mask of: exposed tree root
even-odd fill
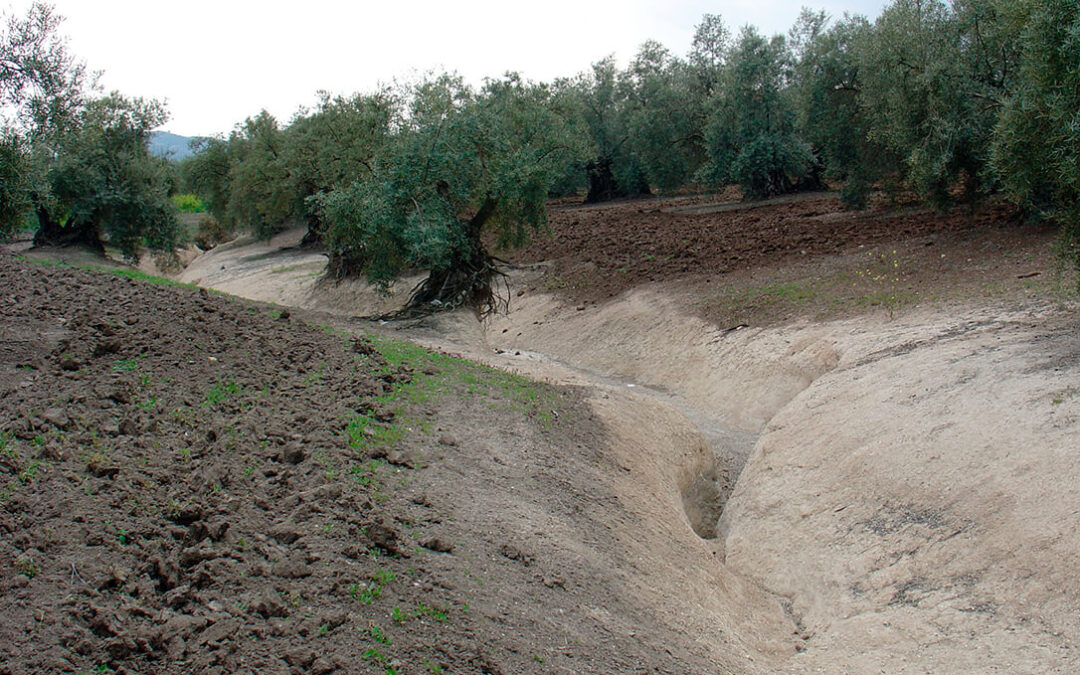
[[[411,291],[409,299],[401,309],[374,318],[381,320],[405,320],[421,318],[466,306],[473,308],[480,321],[502,311],[509,312],[509,288],[505,274],[499,267],[504,261],[492,257],[481,251],[470,263],[433,271]],[[504,293],[499,292],[499,280],[503,285]]]

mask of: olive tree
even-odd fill
[[[324,93],[316,110],[309,114],[298,115],[285,130],[283,158],[289,174],[290,190],[296,201],[295,209],[308,228],[304,241],[312,244],[321,241],[327,226],[322,217],[317,196],[337,188],[343,187],[372,172],[376,158],[388,139],[396,103],[393,94],[386,89],[373,94],[332,97]]]
[[[69,54],[66,39],[58,32],[62,19],[49,4],[35,2],[24,16],[4,15],[0,27],[0,237],[7,235],[22,225],[34,208],[34,189],[41,189],[42,164],[33,160],[34,143],[43,141],[69,125],[75,112],[83,105],[91,78],[84,65]]]
[[[699,180],[708,185],[738,182],[747,198],[762,198],[795,190],[813,173],[814,157],[808,144],[795,134],[795,109],[790,87],[791,59],[787,43],[783,36],[766,38],[749,26],[744,28],[731,48],[721,72],[719,85],[709,102],[709,117],[705,129],[705,145],[707,161],[698,172]]]
[[[39,228],[35,236],[36,245],[85,244],[100,248],[105,237],[129,259],[137,259],[143,244],[154,250],[171,250],[178,242],[179,234],[175,208],[168,196],[171,178],[166,159],[150,156],[147,147],[150,131],[166,120],[164,108],[156,102],[114,94],[88,102],[75,116],[72,125],[48,147],[51,157],[45,172],[45,192],[35,194],[34,199]]]
[[[622,77],[626,103],[626,124],[630,150],[650,186],[665,190],[674,190],[687,184],[702,161],[702,112],[699,98],[695,98],[693,74],[688,64],[672,55],[665,47],[654,41],[647,41],[639,50]]]
[[[330,192],[319,199],[329,226],[325,238],[331,259],[331,273],[341,276],[362,274],[384,288],[408,270],[427,270],[427,278],[414,290],[406,309],[425,312],[471,303],[490,312],[497,307],[491,286],[499,271],[484,244],[488,235],[501,245],[517,245],[546,223],[545,206],[549,188],[571,160],[580,159],[583,144],[554,102],[548,86],[529,83],[512,74],[497,80],[489,80],[476,92],[457,76],[445,75],[418,84],[394,120],[395,131],[369,174],[347,186]]]
[[[997,120],[992,147],[994,165],[1010,198],[1062,224],[1064,252],[1080,269],[1080,112],[1080,7],[1072,0],[1033,0],[1015,4],[1011,9],[1018,14],[1007,18],[1011,25],[1019,24],[1019,43],[1022,47],[1014,92],[1005,103]]]

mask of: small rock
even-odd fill
[[[119,474],[120,468],[103,461],[94,459],[87,463],[87,470],[96,477],[101,478],[113,478]]]
[[[212,540],[219,541],[224,538],[230,526],[229,521],[220,521],[209,526],[208,533]]]
[[[367,526],[366,531],[367,538],[377,547],[391,555],[400,555],[403,557],[408,557],[407,552],[403,550],[400,544],[398,536],[394,530],[380,523]]]
[[[93,357],[96,358],[105,355],[118,353],[121,348],[121,344],[119,340],[114,338],[115,339],[108,339],[98,343],[93,350]]]
[[[312,650],[304,648],[300,648],[286,653],[282,657],[288,664],[301,669],[307,669],[313,664],[318,655]]]
[[[227,619],[218,622],[205,629],[199,637],[196,643],[201,644],[217,643],[227,638],[235,632],[240,626],[240,622],[234,619]]]
[[[178,615],[168,620],[162,627],[160,632],[161,642],[168,642],[174,638],[178,637],[182,639],[186,639],[196,632],[201,630],[209,623],[205,617],[199,617],[188,615]]]
[[[527,566],[531,564],[533,560],[531,557],[521,552],[519,549],[512,545],[508,544],[505,544],[500,547],[499,552],[500,554],[509,559],[521,562]]]
[[[169,519],[181,525],[189,525],[203,518],[204,512],[201,506],[194,504],[190,504],[185,506],[169,516]]]
[[[388,463],[395,466],[410,466],[414,464],[414,461],[411,453],[399,450],[391,450],[385,453],[385,458]]]
[[[298,561],[289,560],[278,563],[272,566],[271,571],[275,576],[292,579],[305,578],[313,574],[312,568]]]
[[[451,447],[455,447],[459,444],[456,438],[448,434],[445,434],[440,437],[439,442],[442,445]]]
[[[179,582],[180,573],[178,565],[171,557],[158,556],[150,560],[151,575],[158,579],[159,587],[164,590],[173,589]]]

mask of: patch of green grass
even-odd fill
[[[368,580],[364,585],[358,584],[352,584],[349,588],[349,594],[357,601],[367,605],[373,604],[375,600],[380,598],[386,586],[396,578],[392,571],[384,569],[379,569],[370,576]]]
[[[171,199],[179,212],[184,213],[205,213],[207,209],[204,203],[197,195],[190,193],[172,195]]]
[[[397,671],[390,666],[390,658],[376,649],[372,648],[365,651],[362,655],[363,659],[373,663],[384,669],[384,675],[396,675]]]
[[[10,432],[0,433],[0,456],[10,458],[15,458],[17,454],[14,437]]]
[[[213,407],[234,396],[239,394],[242,390],[242,385],[238,384],[231,375],[226,378],[217,382],[207,391],[203,404],[204,406]]]
[[[429,606],[421,601],[417,601],[416,609],[413,610],[411,614],[415,617],[419,617],[428,616],[441,623],[446,621],[448,617],[448,612],[434,607]]]
[[[390,645],[391,641],[390,637],[378,625],[373,622],[370,622],[368,628],[367,633],[372,640],[384,645]]]
[[[13,564],[16,572],[25,576],[31,579],[37,576],[38,572],[39,571],[35,561],[29,555],[24,555],[17,558]]]
[[[102,271],[121,277],[131,279],[136,281],[153,285],[158,285],[179,287],[191,289],[200,289],[196,284],[183,283],[167,278],[149,274],[136,269],[126,268],[121,268],[113,269],[88,267],[87,269]]]
[[[139,362],[138,358],[133,358],[131,359],[123,359],[115,362],[112,367],[112,371],[117,372],[129,372],[137,370],[139,366]]]
[[[271,274],[277,274],[286,273],[295,270],[303,266],[300,264],[294,264],[285,266],[273,268],[270,271]]]
[[[393,422],[387,423],[379,422],[372,413],[356,415],[346,423],[351,448],[363,450],[379,447],[390,447],[398,443],[413,429],[427,430],[428,422],[408,416],[410,406],[424,403],[438,396],[464,391],[467,396],[487,395],[493,400],[505,403],[506,408],[548,426],[557,416],[557,395],[551,387],[517,375],[471,362],[462,358],[429,350],[409,342],[373,337],[369,339],[386,364],[375,374],[384,376],[406,368],[412,373],[407,381],[395,382],[388,393],[376,398],[374,402],[393,411]]]
[[[1060,405],[1067,399],[1080,394],[1080,387],[1070,386],[1053,394],[1051,400],[1054,405]]]

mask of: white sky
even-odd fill
[[[155,0],[54,0],[73,53],[92,69],[104,71],[101,83],[108,90],[165,100],[172,119],[162,128],[185,136],[225,134],[237,123],[265,108],[284,122],[302,105],[312,105],[320,88],[336,94],[370,91],[382,83],[435,68],[455,70],[473,82],[514,69],[531,79],[547,81],[583,71],[593,62],[613,53],[624,64],[646,39],[656,39],[681,56],[689,47],[695,25],[706,12],[721,15],[733,32],[748,22],[768,34],[788,31],[803,4],[839,17],[846,11],[876,18],[888,0],[730,0],[709,3],[696,0],[542,0],[530,2],[487,0],[385,0],[376,3],[361,1],[186,0],[178,3]],[[31,0],[0,0],[0,8],[24,15]]]

